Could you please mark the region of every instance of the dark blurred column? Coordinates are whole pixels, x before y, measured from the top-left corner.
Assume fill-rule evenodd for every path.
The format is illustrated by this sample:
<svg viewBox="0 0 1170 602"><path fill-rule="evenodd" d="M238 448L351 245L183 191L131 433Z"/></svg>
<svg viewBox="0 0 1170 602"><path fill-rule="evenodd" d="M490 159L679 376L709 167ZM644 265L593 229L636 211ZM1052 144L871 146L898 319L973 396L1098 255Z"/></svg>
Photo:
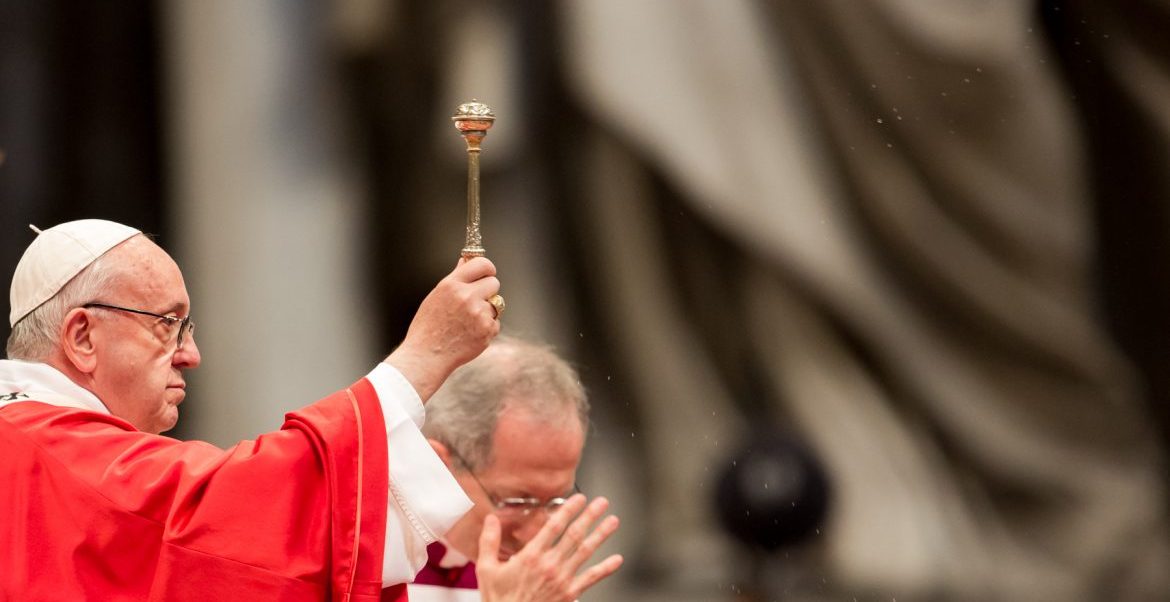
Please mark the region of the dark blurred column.
<svg viewBox="0 0 1170 602"><path fill-rule="evenodd" d="M6 296L13 268L32 237L25 224L49 225L83 217L101 217L121 221L151 232L162 233L164 182L162 166L154 4L146 0L99 3L73 3L54 0L39 2L0 0L0 183L0 278ZM6 319L0 325L0 339L7 339L9 328Z"/></svg>
<svg viewBox="0 0 1170 602"><path fill-rule="evenodd" d="M421 201L434 186L436 133L455 108L438 106L440 53L445 36L443 3L409 1L381 7L376 33L349 45L339 58L347 112L353 136L356 162L367 183L364 202L369 231L367 255L383 265L394 265L369 283L381 312L381 340L391 345L402 339L415 309L434 284L435 275L450 269L461 244L461 231L453 231L451 241L457 247L437 265L421 251L429 245L425 231L426 215L436 211L436 206ZM452 186L449 197L454 208L460 198L459 189ZM451 140L459 141L453 127L450 132ZM452 182L462 185L457 172Z"/></svg>

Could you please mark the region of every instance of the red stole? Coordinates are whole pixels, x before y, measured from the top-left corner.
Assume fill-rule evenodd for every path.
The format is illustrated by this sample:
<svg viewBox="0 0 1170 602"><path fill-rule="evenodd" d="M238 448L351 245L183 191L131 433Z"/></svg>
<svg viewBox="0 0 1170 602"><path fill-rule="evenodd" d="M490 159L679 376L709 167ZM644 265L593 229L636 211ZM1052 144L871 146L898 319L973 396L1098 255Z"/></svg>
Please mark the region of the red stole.
<svg viewBox="0 0 1170 602"><path fill-rule="evenodd" d="M118 417L31 401L12 404L0 411L0 539L0 599L39 600L73 599L198 601L247 599L369 601L379 600L388 485L385 427L375 391L365 378L351 387L288 415L282 429L223 450L202 442L185 442L140 432Z"/></svg>

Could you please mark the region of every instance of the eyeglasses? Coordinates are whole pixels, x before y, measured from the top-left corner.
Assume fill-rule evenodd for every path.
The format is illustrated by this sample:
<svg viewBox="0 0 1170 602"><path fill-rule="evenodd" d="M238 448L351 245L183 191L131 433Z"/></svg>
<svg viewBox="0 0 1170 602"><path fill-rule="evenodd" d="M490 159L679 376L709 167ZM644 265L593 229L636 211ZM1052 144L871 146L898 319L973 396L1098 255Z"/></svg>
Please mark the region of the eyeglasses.
<svg viewBox="0 0 1170 602"><path fill-rule="evenodd" d="M447 446L451 453L466 469L466 471L473 479L492 503L496 514L502 518L515 520L529 517L538 509L543 509L546 514L550 514L558 509L567 502L567 497L555 497L544 500L533 497L500 497L492 493L469 467L468 463L450 446ZM572 491L569 496L582 492L575 482Z"/></svg>
<svg viewBox="0 0 1170 602"><path fill-rule="evenodd" d="M193 335L195 325L190 315L181 318L176 316L163 315L143 310L129 308L101 303L94 302L82 305L82 308L100 308L126 312L153 317L163 321L173 330L174 326L178 323L176 350L182 349L185 339Z"/></svg>

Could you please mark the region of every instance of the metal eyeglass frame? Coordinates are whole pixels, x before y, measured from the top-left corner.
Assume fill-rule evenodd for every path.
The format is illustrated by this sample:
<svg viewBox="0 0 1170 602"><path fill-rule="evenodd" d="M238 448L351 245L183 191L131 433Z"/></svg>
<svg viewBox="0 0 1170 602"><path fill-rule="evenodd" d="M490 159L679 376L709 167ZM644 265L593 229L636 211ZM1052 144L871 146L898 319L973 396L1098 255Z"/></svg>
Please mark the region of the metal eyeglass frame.
<svg viewBox="0 0 1170 602"><path fill-rule="evenodd" d="M489 499L498 513L510 515L518 515L524 518L529 517L537 508L543 508L549 515L567 502L567 497L554 497L547 500L531 497L499 497L492 493L482 482L471 468L469 463L449 445L447 445L448 450L459 462ZM569 495L581 493L578 483L574 482L572 491Z"/></svg>
<svg viewBox="0 0 1170 602"><path fill-rule="evenodd" d="M80 306L83 308L101 308L126 312L153 317L164 321L170 326L179 323L177 339L176 350L182 349L185 338L189 335L193 335L195 325L190 315L181 318L176 316L169 316L143 310L130 308L108 304L95 302L91 302Z"/></svg>

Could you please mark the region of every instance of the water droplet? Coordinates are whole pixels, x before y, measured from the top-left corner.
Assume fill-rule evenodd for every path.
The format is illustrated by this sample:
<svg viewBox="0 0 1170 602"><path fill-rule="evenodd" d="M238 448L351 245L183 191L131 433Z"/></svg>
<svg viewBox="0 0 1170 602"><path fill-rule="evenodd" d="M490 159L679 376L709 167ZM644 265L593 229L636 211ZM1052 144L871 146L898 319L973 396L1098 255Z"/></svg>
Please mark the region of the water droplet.
<svg viewBox="0 0 1170 602"><path fill-rule="evenodd" d="M982 73L982 68L980 67L976 67L976 72L978 73Z"/></svg>
<svg viewBox="0 0 1170 602"><path fill-rule="evenodd" d="M635 437L635 433L633 432L630 433L631 438L634 438Z"/></svg>
<svg viewBox="0 0 1170 602"><path fill-rule="evenodd" d="M901 115L897 115L899 116L896 116L896 119L900 121L904 119L903 118Z"/></svg>
<svg viewBox="0 0 1170 602"><path fill-rule="evenodd" d="M963 82L965 83L969 83L971 82L970 78L963 78Z"/></svg>
<svg viewBox="0 0 1170 602"><path fill-rule="evenodd" d="M876 121L879 125L880 124L884 123L883 119L881 118L877 118Z"/></svg>

